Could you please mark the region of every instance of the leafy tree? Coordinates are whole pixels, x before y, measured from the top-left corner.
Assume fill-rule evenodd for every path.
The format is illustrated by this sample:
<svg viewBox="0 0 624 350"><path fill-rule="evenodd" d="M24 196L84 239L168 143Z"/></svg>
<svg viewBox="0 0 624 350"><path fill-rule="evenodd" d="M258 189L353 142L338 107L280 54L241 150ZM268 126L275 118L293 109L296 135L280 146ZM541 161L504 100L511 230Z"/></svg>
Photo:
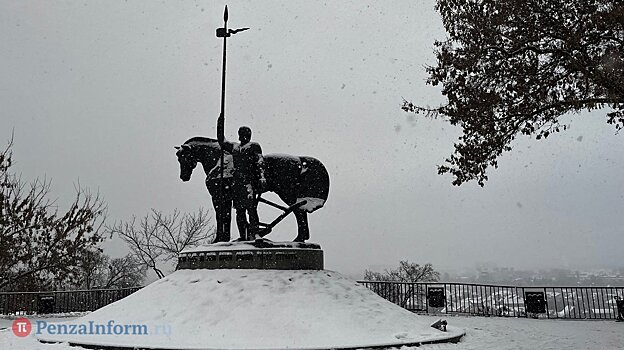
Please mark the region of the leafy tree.
<svg viewBox="0 0 624 350"><path fill-rule="evenodd" d="M422 266L416 263L411 263L405 259L404 261L400 261L400 266L396 269L386 270L383 272L376 272L368 270L365 270L364 279L368 281L378 281L401 282L434 282L439 280L440 274L433 267L431 263L428 263Z"/></svg>
<svg viewBox="0 0 624 350"><path fill-rule="evenodd" d="M78 272L80 262L84 255L89 254L104 238L100 231L105 215L105 204L99 196L79 188L73 201L66 212L61 212L50 198L50 181L36 179L28 184L11 170L12 164L12 139L6 148L0 152L0 289L29 290L50 288L62 281L72 280Z"/></svg>
<svg viewBox="0 0 624 350"><path fill-rule="evenodd" d="M448 103L437 108L422 107L405 100L403 106L405 111L443 117L464 131L447 163L438 167L438 173L452 173L455 186L474 179L482 186L487 179L486 170L489 166L497 167L497 158L505 151L511 150L511 142L519 135L534 135L538 140L568 128L558 121L566 113L607 107L606 121L620 131L624 126L624 6L621 1L607 0L525 0L474 0L458 1L438 0L436 6L448 34L447 41L435 41L437 65L426 68L429 75L427 83L433 85L442 84L442 94L447 97Z"/></svg>
<svg viewBox="0 0 624 350"><path fill-rule="evenodd" d="M181 214L177 209L169 216L153 209L151 213L138 220L135 216L131 221L118 223L108 229L109 233L119 235L128 245L134 258L143 266L151 270L160 278L165 277L165 266L177 260L179 253L188 248L211 243L214 239L214 227L208 211L201 209L196 213L189 213Z"/></svg>

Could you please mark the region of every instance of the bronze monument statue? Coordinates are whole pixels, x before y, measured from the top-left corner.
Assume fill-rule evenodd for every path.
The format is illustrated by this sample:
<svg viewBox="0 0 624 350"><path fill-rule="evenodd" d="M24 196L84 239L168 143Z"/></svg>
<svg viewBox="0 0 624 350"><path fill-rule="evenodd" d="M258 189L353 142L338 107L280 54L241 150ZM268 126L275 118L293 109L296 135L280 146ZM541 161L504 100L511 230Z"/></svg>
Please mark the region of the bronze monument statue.
<svg viewBox="0 0 624 350"><path fill-rule="evenodd" d="M257 191L256 202L260 201L281 209L285 212L270 225L259 223L260 227L257 234L261 236L268 234L273 226L291 212L295 215L298 226L298 233L294 241L303 242L310 238L307 215L324 206L329 192L329 175L323 164L315 158L306 156L295 156L280 154L268 154L263 157L264 186L260 185ZM193 137L180 146L176 146L176 153L180 166L180 178L184 181L190 180L193 171L197 163L201 163L206 175L206 185L212 199L217 219L217 236L214 243L229 241L230 237L231 209L236 185L234 164L231 152L225 152L223 166L220 160L221 150L218 140L202 137ZM274 192L290 207L286 208L262 199L259 195L265 192ZM221 168L223 168L223 186L221 186ZM263 180L257 180L261 184Z"/></svg>
<svg viewBox="0 0 624 350"><path fill-rule="evenodd" d="M239 240L245 241L256 240L256 245L268 244L260 239L271 232L272 228L290 213L294 212L298 225L298 233L295 242L304 242L310 237L306 213L311 213L323 206L327 198L329 190L329 176L323 164L315 158L284 155L268 155L264 158L260 144L251 141L251 128L241 127L238 132L240 144L226 141L224 136L225 106L226 40L234 34L250 28L242 28L234 30L227 28L228 12L226 5L224 13L224 26L216 31L216 36L223 39L223 60L221 94L221 110L217 123L217 140L200 137L191 138L176 149L181 172L179 177L184 181L188 181L197 163L201 163L207 176L206 185L211 196L217 216L217 235L214 243L230 241L231 209L233 203L236 210L236 220L240 235ZM257 202L263 202L285 212L269 224L260 222L257 211ZM275 192L289 207L284 207L260 197L263 192Z"/></svg>

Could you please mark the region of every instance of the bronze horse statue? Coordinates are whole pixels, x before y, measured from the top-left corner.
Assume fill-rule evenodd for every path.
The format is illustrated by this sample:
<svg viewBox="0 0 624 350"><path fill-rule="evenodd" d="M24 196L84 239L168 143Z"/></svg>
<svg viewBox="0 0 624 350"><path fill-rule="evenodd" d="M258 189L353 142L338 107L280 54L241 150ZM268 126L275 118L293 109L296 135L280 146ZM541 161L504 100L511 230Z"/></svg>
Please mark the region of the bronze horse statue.
<svg viewBox="0 0 624 350"><path fill-rule="evenodd" d="M292 208L298 224L298 233L294 241L303 242L309 238L309 231L307 213L311 213L322 207L327 199L329 191L329 176L327 170L321 162L313 157L278 154L264 154L266 186L264 192L275 192L283 202ZM230 235L232 201L233 167L232 156L226 152L224 158L224 178L222 187L220 174L221 164L220 160L221 149L216 139L202 137L193 137L180 146L176 146L176 153L180 166L180 177L182 181L189 181L193 171L198 163L202 164L206 176L206 184L208 191L211 195L217 218L217 233L215 242L229 241ZM277 205L268 203L283 210L289 212ZM219 207L223 201L223 208Z"/></svg>

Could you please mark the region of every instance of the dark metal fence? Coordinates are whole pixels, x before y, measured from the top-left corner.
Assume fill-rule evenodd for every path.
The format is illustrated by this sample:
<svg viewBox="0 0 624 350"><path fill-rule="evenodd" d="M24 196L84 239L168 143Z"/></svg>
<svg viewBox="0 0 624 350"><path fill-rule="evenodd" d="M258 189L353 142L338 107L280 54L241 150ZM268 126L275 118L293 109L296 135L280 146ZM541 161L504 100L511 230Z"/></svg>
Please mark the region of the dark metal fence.
<svg viewBox="0 0 624 350"><path fill-rule="evenodd" d="M457 314L488 316L528 317L574 319L614 319L618 318L617 298L624 298L624 287L526 287L457 283L437 283L433 282L421 283L386 282L358 281L384 298L402 307L414 312Z"/></svg>
<svg viewBox="0 0 624 350"><path fill-rule="evenodd" d="M121 299L137 291L143 287L131 287L133 288L113 289L85 290L67 291L33 292L0 292L0 314L41 314L60 313L92 311Z"/></svg>
<svg viewBox="0 0 624 350"><path fill-rule="evenodd" d="M429 282L417 283L360 281L359 282L384 298L408 310L415 312L457 314L485 316L530 317L573 319L616 319L618 315L617 298L624 299L624 287L527 287L458 283L445 283ZM43 314L92 311L121 299L142 288L134 288L43 292L0 292L0 314ZM620 299L620 306L624 304Z"/></svg>

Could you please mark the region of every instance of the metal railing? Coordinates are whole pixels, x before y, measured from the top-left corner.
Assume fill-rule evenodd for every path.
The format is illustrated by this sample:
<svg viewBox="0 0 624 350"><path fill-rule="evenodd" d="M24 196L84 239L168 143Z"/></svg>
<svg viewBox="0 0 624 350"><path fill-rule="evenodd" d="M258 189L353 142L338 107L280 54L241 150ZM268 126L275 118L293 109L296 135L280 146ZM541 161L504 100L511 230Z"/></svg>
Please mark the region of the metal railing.
<svg viewBox="0 0 624 350"><path fill-rule="evenodd" d="M573 319L615 319L619 316L616 298L624 299L624 287L529 287L460 283L419 282L415 283L396 282L358 281L378 295L412 312L456 314L486 316L529 317ZM119 300L137 291L143 287L132 288L66 291L34 292L0 292L0 314L26 314L59 313L92 311ZM539 300L537 304L527 298L527 294L540 295L544 298ZM535 312L536 305L539 310Z"/></svg>
<svg viewBox="0 0 624 350"><path fill-rule="evenodd" d="M43 314L92 311L119 300L133 293L143 287L131 287L133 288L111 289L77 290L67 291L31 292L0 292L0 314L8 315L23 314Z"/></svg>
<svg viewBox="0 0 624 350"><path fill-rule="evenodd" d="M394 282L358 281L362 284L384 298L412 312L437 313L489 316L526 317L572 319L618 319L618 310L616 297L624 298L624 287L528 287L459 283L420 282L416 283ZM440 307L431 306L434 295L430 291L439 292ZM544 297L538 300L538 304L526 298L527 293ZM543 304L541 309L536 312L535 308L540 309L539 304Z"/></svg>

